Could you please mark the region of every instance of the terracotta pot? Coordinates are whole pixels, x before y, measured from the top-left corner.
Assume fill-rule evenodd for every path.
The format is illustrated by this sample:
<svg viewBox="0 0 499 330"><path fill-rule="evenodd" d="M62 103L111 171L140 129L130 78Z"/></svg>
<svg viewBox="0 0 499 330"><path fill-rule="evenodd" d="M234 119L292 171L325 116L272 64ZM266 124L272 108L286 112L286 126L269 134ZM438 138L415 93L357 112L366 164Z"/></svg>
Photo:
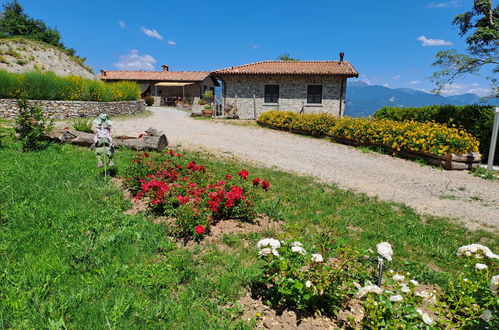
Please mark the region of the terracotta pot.
<svg viewBox="0 0 499 330"><path fill-rule="evenodd" d="M203 109L202 112L203 116L210 117L208 116L212 116L213 112L213 109Z"/></svg>

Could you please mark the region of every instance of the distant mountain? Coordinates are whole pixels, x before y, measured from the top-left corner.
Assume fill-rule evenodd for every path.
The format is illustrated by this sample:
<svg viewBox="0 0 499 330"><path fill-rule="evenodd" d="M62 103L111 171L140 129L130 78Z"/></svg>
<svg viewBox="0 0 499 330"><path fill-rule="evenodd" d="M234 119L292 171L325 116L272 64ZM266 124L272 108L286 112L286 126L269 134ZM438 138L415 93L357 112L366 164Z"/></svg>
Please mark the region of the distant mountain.
<svg viewBox="0 0 499 330"><path fill-rule="evenodd" d="M441 104L466 105L469 104L498 104L498 99L493 99L486 101L474 94L467 94L450 96L446 97L428 93L408 88L403 88L393 89L377 85L369 85L360 81L348 82L346 98L346 115L354 117L372 116L374 112L385 106L410 107L419 107L428 105Z"/></svg>

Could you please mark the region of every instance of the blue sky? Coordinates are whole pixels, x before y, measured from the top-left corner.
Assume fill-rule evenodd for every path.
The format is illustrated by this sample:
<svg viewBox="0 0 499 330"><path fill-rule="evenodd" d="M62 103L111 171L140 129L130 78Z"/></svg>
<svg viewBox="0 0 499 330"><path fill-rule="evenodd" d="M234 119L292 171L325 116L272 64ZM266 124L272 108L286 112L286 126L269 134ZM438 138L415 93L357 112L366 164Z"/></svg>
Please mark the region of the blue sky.
<svg viewBox="0 0 499 330"><path fill-rule="evenodd" d="M169 65L171 70L211 70L263 60L272 60L284 52L303 60L334 60L342 50L347 58L361 74L360 79L370 84L384 85L392 88L405 87L428 90L434 87L428 78L435 69L430 66L437 51L454 48L463 51L465 43L451 23L454 16L471 8L472 0L323 0L305 1L301 0L203 1L160 0L156 1L70 0L19 0L30 16L44 20L47 24L58 28L66 45L76 49L78 54L87 58L87 63L97 72L101 69L160 70L163 63ZM446 95L469 92L485 95L488 85L483 76L470 76L447 88Z"/></svg>

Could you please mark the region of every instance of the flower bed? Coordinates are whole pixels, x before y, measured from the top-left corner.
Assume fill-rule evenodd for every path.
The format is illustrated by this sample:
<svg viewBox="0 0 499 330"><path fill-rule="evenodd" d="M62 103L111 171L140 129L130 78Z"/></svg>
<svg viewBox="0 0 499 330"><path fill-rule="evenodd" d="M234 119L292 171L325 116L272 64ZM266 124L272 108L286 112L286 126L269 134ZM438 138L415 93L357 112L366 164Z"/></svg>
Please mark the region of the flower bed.
<svg viewBox="0 0 499 330"><path fill-rule="evenodd" d="M477 139L463 130L435 123L424 123L412 121L401 122L383 119L357 118L351 118L347 117L341 118L325 114L318 115L308 114L300 114L282 111L270 111L262 114L258 119L258 123L263 126L286 130L293 132L297 130L301 133L316 136L329 136L337 142L356 145L379 146L396 153L413 158L427 158L430 163L443 166L447 169L468 169L478 164L481 156L478 152L479 143Z"/></svg>
<svg viewBox="0 0 499 330"><path fill-rule="evenodd" d="M265 179L251 178L246 170L242 170L235 174L227 174L222 178L218 178L211 174L204 165L198 165L195 160L186 158L182 155L171 150L155 154L141 153L136 155L127 169L125 181L128 187L135 196L135 199L145 199L151 210L158 214L174 217L176 225L171 231L172 235L185 241L192 239L201 239L210 231L210 226L221 220L230 219L249 221L255 216L254 208L259 198L260 192L268 190L271 184Z"/></svg>
<svg viewBox="0 0 499 330"><path fill-rule="evenodd" d="M335 318L345 327L374 329L385 328L395 329L416 328L497 328L499 324L499 306L498 301L499 275L492 276L497 267L498 256L491 252L487 247L476 244L460 247L457 252L458 256L467 258L467 265L456 279L449 282L447 288L440 288L431 284L421 284L408 274L387 269L379 280L379 265L390 265L393 255L392 246L386 242L377 245L377 256L371 249L360 253L347 249L332 251L328 257L318 253L311 253L300 241L288 242L269 238L258 241L259 255L262 260L262 275L255 285L255 294L262 297L273 307L280 310L288 309L311 315L322 314ZM356 311L348 311L347 306L357 305Z"/></svg>

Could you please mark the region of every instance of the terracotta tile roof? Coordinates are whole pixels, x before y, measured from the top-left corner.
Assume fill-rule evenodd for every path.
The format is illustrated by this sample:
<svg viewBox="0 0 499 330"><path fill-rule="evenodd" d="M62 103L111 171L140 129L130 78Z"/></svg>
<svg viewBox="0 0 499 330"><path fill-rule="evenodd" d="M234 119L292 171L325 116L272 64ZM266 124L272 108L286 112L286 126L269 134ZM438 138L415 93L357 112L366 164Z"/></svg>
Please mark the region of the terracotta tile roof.
<svg viewBox="0 0 499 330"><path fill-rule="evenodd" d="M166 81L182 81L195 82L202 81L210 75L210 72L206 71L111 71L103 70L99 76L97 77L103 80L143 80Z"/></svg>
<svg viewBox="0 0 499 330"><path fill-rule="evenodd" d="M273 74L282 75L338 75L350 77L358 77L358 73L352 65L347 61L340 62L338 61L263 61L254 63L222 69L213 72L214 76L221 75L240 75L244 74L255 75Z"/></svg>

